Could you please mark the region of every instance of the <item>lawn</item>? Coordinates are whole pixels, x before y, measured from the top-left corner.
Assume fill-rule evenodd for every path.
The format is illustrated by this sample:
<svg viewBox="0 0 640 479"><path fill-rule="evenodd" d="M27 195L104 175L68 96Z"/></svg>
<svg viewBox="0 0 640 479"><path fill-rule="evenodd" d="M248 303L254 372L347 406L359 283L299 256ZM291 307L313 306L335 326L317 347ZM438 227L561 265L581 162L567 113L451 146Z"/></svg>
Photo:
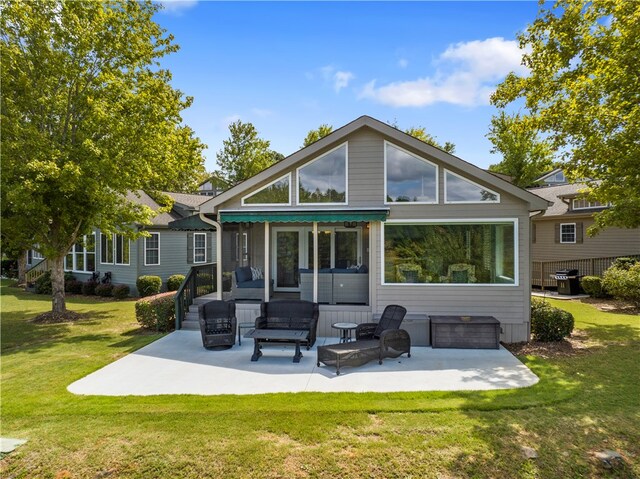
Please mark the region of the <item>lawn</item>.
<svg viewBox="0 0 640 479"><path fill-rule="evenodd" d="M553 303L572 312L589 348L577 354L547 358L532 355L521 358L542 380L531 388L504 391L373 394L323 394L315 393L227 396L84 397L71 394L65 389L71 382L160 337L138 330L132 302L70 298L69 308L87 314L87 319L71 324L34 324L28 320L51 306L48 298L20 292L3 281L1 291L2 322L1 407L3 436L28 439L27 443L0 461L0 476L18 478L141 478L164 477L179 478L288 477L299 478L370 477L374 478L485 477L525 478L640 477L640 393L639 378L640 320L639 316L601 312L589 305L573 302ZM625 457L623 465L607 470L592 454L604 450L615 450ZM523 445L535 449L539 457L527 460L522 453Z"/></svg>

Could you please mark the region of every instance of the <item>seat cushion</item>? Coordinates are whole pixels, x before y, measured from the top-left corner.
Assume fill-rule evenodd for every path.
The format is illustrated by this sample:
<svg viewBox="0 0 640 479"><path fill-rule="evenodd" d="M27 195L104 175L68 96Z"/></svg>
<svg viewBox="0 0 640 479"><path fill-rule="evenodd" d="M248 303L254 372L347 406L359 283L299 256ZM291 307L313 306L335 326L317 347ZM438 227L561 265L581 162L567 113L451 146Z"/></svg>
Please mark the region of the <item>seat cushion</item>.
<svg viewBox="0 0 640 479"><path fill-rule="evenodd" d="M264 288L265 286L265 280L263 279L259 279L257 280L250 280L242 282L237 284L237 287L241 289L246 288Z"/></svg>
<svg viewBox="0 0 640 479"><path fill-rule="evenodd" d="M251 281L252 279L252 274L251 267L247 266L248 267L242 267L238 268L235 270L236 278L238 285L247 281Z"/></svg>

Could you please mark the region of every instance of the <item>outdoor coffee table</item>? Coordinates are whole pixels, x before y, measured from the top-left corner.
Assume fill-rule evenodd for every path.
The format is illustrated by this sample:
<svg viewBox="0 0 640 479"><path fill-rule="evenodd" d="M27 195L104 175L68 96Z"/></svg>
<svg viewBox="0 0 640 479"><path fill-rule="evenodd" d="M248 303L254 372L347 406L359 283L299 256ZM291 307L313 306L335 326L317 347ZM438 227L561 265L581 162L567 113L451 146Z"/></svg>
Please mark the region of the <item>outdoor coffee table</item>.
<svg viewBox="0 0 640 479"><path fill-rule="evenodd" d="M238 339L240 347L242 345L241 340L242 336L241 333L243 329L250 329L255 328L255 322L240 322L242 323L238 323Z"/></svg>
<svg viewBox="0 0 640 479"><path fill-rule="evenodd" d="M332 323L332 328L340 330L340 343L344 343L352 341L352 331L356 329L358 325L356 323L342 322Z"/></svg>
<svg viewBox="0 0 640 479"><path fill-rule="evenodd" d="M248 332L244 337L254 339L254 351L250 361L257 361L262 355L260 344L269 340L276 341L286 341L295 343L295 353L293 359L293 363L299 363L303 355L302 354L300 348L300 342L308 340L309 331L299 330L277 329L255 329Z"/></svg>

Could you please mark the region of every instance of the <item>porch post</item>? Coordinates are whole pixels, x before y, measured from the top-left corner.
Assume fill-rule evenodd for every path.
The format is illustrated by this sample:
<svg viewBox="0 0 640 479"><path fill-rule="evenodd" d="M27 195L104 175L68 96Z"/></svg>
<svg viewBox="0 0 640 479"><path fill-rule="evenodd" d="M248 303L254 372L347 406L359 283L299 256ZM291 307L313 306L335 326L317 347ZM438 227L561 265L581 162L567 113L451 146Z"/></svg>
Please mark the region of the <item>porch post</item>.
<svg viewBox="0 0 640 479"><path fill-rule="evenodd" d="M318 225L317 221L313 221L313 261L314 265L313 272L313 302L318 302Z"/></svg>
<svg viewBox="0 0 640 479"><path fill-rule="evenodd" d="M199 217L202 221L215 227L216 231L216 300L222 300L223 296L222 277L222 229L221 223L207 218L203 213L199 213Z"/></svg>
<svg viewBox="0 0 640 479"><path fill-rule="evenodd" d="M264 244L265 248L264 253L265 262L264 266L265 298L265 302L269 302L270 296L270 260L269 255L270 247L269 224L270 224L267 220L264 224Z"/></svg>

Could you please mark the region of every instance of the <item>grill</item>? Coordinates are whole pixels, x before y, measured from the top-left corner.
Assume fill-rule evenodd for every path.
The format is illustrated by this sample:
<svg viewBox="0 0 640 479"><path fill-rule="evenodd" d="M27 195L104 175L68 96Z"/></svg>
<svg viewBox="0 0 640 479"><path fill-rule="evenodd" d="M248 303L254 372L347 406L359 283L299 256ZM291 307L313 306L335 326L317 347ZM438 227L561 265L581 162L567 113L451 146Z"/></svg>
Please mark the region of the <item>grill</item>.
<svg viewBox="0 0 640 479"><path fill-rule="evenodd" d="M553 276L557 282L557 288L558 294L565 295L576 295L580 293L580 288L578 270L576 269L564 269L560 270L557 270Z"/></svg>

